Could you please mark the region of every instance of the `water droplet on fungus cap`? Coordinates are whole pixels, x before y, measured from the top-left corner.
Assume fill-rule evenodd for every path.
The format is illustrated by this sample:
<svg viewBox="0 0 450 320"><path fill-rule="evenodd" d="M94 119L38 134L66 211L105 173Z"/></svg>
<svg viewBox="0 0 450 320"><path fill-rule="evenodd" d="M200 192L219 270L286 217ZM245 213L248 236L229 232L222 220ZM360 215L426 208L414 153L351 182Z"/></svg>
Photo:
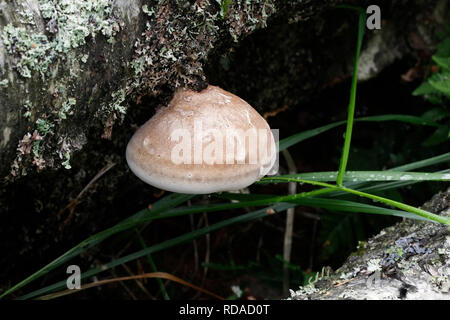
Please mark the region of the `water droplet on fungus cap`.
<svg viewBox="0 0 450 320"><path fill-rule="evenodd" d="M128 164L133 173L145 182L158 188L178 193L201 194L242 189L258 180L269 172L275 161L277 153L275 141L269 126L263 117L244 100L218 87L210 85L200 93L183 88L178 89L167 106L158 110L155 115L137 130L127 146L126 157Z"/></svg>

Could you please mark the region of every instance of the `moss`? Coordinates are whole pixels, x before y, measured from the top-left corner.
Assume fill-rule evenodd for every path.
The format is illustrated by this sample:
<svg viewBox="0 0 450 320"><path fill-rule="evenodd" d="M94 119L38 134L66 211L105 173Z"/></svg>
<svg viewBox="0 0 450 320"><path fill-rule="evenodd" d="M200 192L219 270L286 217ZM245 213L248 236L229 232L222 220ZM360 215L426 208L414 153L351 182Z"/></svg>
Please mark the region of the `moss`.
<svg viewBox="0 0 450 320"><path fill-rule="evenodd" d="M367 247L367 242L365 241L358 241L357 250L350 255L353 256L359 256L363 255L366 251Z"/></svg>
<svg viewBox="0 0 450 320"><path fill-rule="evenodd" d="M226 18L228 12L230 8L230 3L231 5L232 0L216 0L216 1L220 6L220 15L222 18Z"/></svg>

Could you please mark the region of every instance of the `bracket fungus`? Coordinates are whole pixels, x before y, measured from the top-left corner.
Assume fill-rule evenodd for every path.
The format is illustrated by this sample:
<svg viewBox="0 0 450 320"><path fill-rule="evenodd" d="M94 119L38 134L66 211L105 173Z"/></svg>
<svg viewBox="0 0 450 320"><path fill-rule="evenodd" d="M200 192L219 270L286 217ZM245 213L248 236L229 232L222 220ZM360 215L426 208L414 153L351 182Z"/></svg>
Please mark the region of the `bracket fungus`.
<svg viewBox="0 0 450 320"><path fill-rule="evenodd" d="M218 87L209 85L205 90L198 92L183 88L178 89L167 106L157 110L156 114L136 131L127 146L126 157L129 167L135 175L145 182L158 188L174 192L196 194L238 190L246 187L268 174L276 162L277 152L274 136L266 120L244 100Z"/></svg>

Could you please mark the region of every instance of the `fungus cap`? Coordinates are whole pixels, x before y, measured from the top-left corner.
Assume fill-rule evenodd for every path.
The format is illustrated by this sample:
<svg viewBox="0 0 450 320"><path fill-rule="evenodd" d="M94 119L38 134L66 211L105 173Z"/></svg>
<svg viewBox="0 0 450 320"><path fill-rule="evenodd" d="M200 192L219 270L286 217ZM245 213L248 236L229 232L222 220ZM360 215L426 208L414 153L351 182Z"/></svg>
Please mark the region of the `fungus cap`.
<svg viewBox="0 0 450 320"><path fill-rule="evenodd" d="M182 193L201 194L242 189L253 183L268 173L274 164L277 156L275 140L268 124L260 114L242 99L218 87L210 85L200 93L182 88L177 90L168 105L158 110L155 115L136 131L127 146L126 157L128 164L133 173L146 183L165 190Z"/></svg>

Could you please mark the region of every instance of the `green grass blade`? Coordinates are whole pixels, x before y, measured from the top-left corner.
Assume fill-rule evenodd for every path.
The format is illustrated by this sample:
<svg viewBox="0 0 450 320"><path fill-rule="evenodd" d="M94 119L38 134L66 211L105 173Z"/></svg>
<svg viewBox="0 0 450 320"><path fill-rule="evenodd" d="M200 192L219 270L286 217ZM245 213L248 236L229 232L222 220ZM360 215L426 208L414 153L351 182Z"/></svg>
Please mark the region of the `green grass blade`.
<svg viewBox="0 0 450 320"><path fill-rule="evenodd" d="M212 225L191 232L138 251L121 258L112 261L97 268L95 268L81 274L81 278L84 279L91 277L101 272L142 257L187 242L211 232L231 225L233 224L246 222L258 219L270 214L267 210L271 209L277 212L281 212L297 205L298 204L279 203L271 207L258 210L242 215L228 219ZM32 298L65 288L66 284L66 280L64 280L19 297L18 299L23 300Z"/></svg>
<svg viewBox="0 0 450 320"><path fill-rule="evenodd" d="M317 128L298 133L284 139L280 140L279 145L279 151L282 151L300 142L316 136L331 129L346 123L346 121L341 121L333 123Z"/></svg>
<svg viewBox="0 0 450 320"><path fill-rule="evenodd" d="M364 182L352 182L346 183L346 186L350 188L355 189L362 191L373 192L377 192L390 189L397 188L413 184L420 181L397 181L395 182L391 182L375 184ZM389 171L408 171L448 162L450 161L450 153L446 153L441 155L414 162L389 169ZM342 191L334 191L325 195L325 196L330 197L336 197L341 196L349 194ZM438 173L450 173L449 170L443 170Z"/></svg>
<svg viewBox="0 0 450 320"><path fill-rule="evenodd" d="M371 193L384 191L403 187L424 181L408 181L399 181L380 183L371 184L361 183L350 183L345 185L346 187L357 190ZM327 194L324 196L333 197L337 197L349 194L343 191L336 191ZM439 173L443 174L445 173L450 174L450 169L439 171Z"/></svg>
<svg viewBox="0 0 450 320"><path fill-rule="evenodd" d="M396 114L386 114L384 115L378 115L374 116L362 117L354 119L355 122L377 122L396 121L418 125L430 126L439 127L439 124L431 120L424 119L420 117L408 115ZM308 139L316 136L322 133L347 123L347 121L343 120L326 125L316 128L301 132L280 140L279 145L279 150L282 151L298 143Z"/></svg>
<svg viewBox="0 0 450 320"><path fill-rule="evenodd" d="M437 215L424 210L407 205L393 200L370 194L359 191L341 186L332 185L326 183L313 181L298 179L287 178L284 180L291 182L307 183L308 184L324 187L329 189L340 190L363 197L367 198L404 210L425 218L431 221L438 222L446 225L450 225L450 218ZM262 179L267 179L266 177Z"/></svg>
<svg viewBox="0 0 450 320"><path fill-rule="evenodd" d="M264 206L284 202L289 202L299 198L316 196L322 194L333 191L332 190L321 189L312 191L300 193L295 195L275 196L264 197L263 195L255 195L249 194L246 201L227 203L220 203L205 205L201 205L185 206L169 210L161 214L153 216L152 219L167 218L171 218L180 216L200 213L205 212L212 212L223 211L241 208ZM225 199L224 194L215 195L220 198Z"/></svg>
<svg viewBox="0 0 450 320"><path fill-rule="evenodd" d="M342 5L337 5L336 8L340 8L354 10L361 14L364 14L365 12L365 10L361 7L356 6L347 4L340 4Z"/></svg>
<svg viewBox="0 0 450 320"><path fill-rule="evenodd" d="M353 201L336 199L304 197L294 199L290 199L289 202L298 204L304 206L319 208L335 211L345 212L374 214L383 215L394 216L411 219L430 221L423 217L413 214L409 212L385 208ZM225 199L240 201L244 202L249 200L248 194L233 194L229 193L220 195ZM269 200L276 196L270 195L258 195L260 199L265 199ZM322 190L330 190L328 189L319 189Z"/></svg>
<svg viewBox="0 0 450 320"><path fill-rule="evenodd" d="M442 163L449 162L450 160L450 152L438 156L432 157L422 160L411 163L396 167L390 169L390 171L405 171L416 170L416 169L434 165Z"/></svg>
<svg viewBox="0 0 450 320"><path fill-rule="evenodd" d="M152 210L144 209L114 226L96 234L88 238L66 252L42 268L25 279L4 292L0 295L0 299L44 275L64 263L77 256L88 249L98 244L116 233L135 227L141 223L146 222L145 217L149 216L149 213L158 214L180 204L193 197L193 195L175 194L170 194L170 195L158 201L153 205Z"/></svg>
<svg viewBox="0 0 450 320"><path fill-rule="evenodd" d="M438 127L440 126L440 124L432 120L410 115L392 114L386 114L384 115L379 115L366 117L362 117L355 119L355 121L364 122L377 122L392 121L396 121L408 123L416 125L420 125Z"/></svg>
<svg viewBox="0 0 450 320"><path fill-rule="evenodd" d="M147 217L154 214L158 214L172 208L177 206L193 198L196 195L186 194L182 194L172 193L156 202L151 206L151 210L147 209L142 210L134 214L123 221L124 222L137 221L141 221Z"/></svg>
<svg viewBox="0 0 450 320"><path fill-rule="evenodd" d="M360 189L360 191L372 191L370 190L378 191L382 191L391 189L396 188L398 188L413 184L424 180L416 180L414 181L398 181L386 183L377 184ZM443 170L432 174L440 174L449 176L450 170L450 169L446 169L448 170ZM441 180L444 181L449 181L447 180Z"/></svg>
<svg viewBox="0 0 450 320"><path fill-rule="evenodd" d="M378 181L450 181L450 174L446 173L409 172L390 171L347 171L343 177L343 181L359 182ZM258 183L286 182L290 182L286 178L300 179L314 181L324 182L336 180L338 172L331 172L317 172L293 174L283 175L271 177L267 177Z"/></svg>
<svg viewBox="0 0 450 320"><path fill-rule="evenodd" d="M163 282L160 278L157 278L156 280L159 286L164 299L165 300L170 300L170 298L166 290L165 286ZM146 256L147 260L152 270L152 272L158 272L156 265L151 255L149 254L147 255ZM145 241L136 227L135 231L138 241L143 249L147 248Z"/></svg>
<svg viewBox="0 0 450 320"><path fill-rule="evenodd" d="M365 28L366 16L363 11L359 11L358 33L356 51L354 63L354 69L352 78L352 82L350 94L350 99L348 109L348 114L346 130L344 144L337 179L337 185L341 186L343 182L344 175L346 171L347 164L349 155L353 124L356 98L357 81L358 69L358 63L364 35Z"/></svg>

